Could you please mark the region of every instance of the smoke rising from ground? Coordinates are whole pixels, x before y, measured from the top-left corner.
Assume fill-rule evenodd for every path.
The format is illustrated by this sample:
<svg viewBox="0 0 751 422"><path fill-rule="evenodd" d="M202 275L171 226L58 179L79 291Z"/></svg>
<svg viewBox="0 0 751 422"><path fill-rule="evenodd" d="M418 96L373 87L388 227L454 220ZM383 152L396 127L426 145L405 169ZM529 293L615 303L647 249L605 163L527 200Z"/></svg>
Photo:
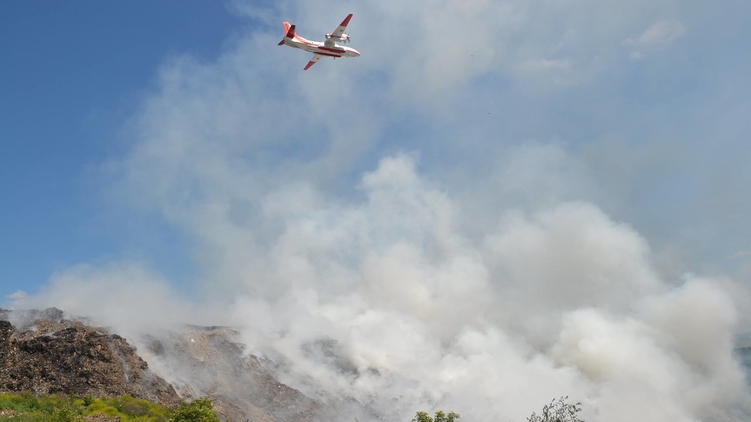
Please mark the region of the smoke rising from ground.
<svg viewBox="0 0 751 422"><path fill-rule="evenodd" d="M261 355L272 349L289 359L290 365L282 380L310 395L349 396L405 420L417 409L454 409L473 419L520 419L553 397L568 395L584 402L590 420L703 421L709 410L734 407L748 399L743 373L732 355L732 336L737 318L735 301L721 281L691 277L668 284L650 267L648 242L626 224L615 222L594 205L580 202L566 203L531 215L517 211L502 212L483 240L471 240L455 228L462 217L461 205L420 177L413 156L386 157L361 179L362 199L348 203L317 200L311 187L269 193L265 200L284 224L273 244L248 260L265 262L265 270L244 274L236 300L225 299L225 311L214 310L213 320L239 327L251 352ZM109 268L101 270L75 269L56 277L42 295L16 303L19 307L57 305L69 312L100 316L106 323L135 332L148 330L155 321L165 324L201 319L186 302L176 300L166 283L134 268ZM348 373L310 350L321 339L335 339L346 362L356 370Z"/></svg>
<svg viewBox="0 0 751 422"><path fill-rule="evenodd" d="M619 195L648 189L642 173L658 175L662 158L677 156L670 141L649 143L645 156L605 137L624 125L642 115L615 99L609 116L598 101L583 101L583 113L592 117L591 128L574 134L593 142L580 150L556 139L570 123L555 117L583 92L598 98L600 86L586 83L630 60L623 41L638 36L670 11L672 2L650 2L650 8L628 7L629 13L558 4L550 10L520 2L438 2L432 19L402 1L362 7L363 34L383 30L385 40L352 45L376 58L401 40L398 28L413 32L414 54L395 57L394 61L320 62L313 73L302 73L287 57L298 52L275 48L278 32L257 32L239 40L214 63L199 63L189 57L177 57L159 69L159 90L151 95L128 129L132 140L127 155L110 162L106 188L117 208L159 221L158 228L180 234L197 269L194 286L161 276L147 264L132 261L73 268L51 277L48 287L35 296L17 296L14 308L57 306L72 314L91 316L136 338L142 333L181 322L238 327L249 353L287 359L280 380L316 398L352 397L397 420L409 420L416 410L455 410L468 420L520 420L562 394L584 403L586 421L680 421L723 420L750 408L743 372L733 357L733 334L746 329L747 294L743 285L725 276L673 275L663 270L648 237L614 214L631 215ZM509 24L498 33L499 47L482 37L466 51L464 38L444 36L446 51L438 52L430 36L457 25L489 32L498 17ZM278 9L310 18L311 26L332 10L284 2ZM507 83L509 99L495 98L485 91ZM258 18L270 14L237 1L235 7ZM643 59L670 53L671 43L663 43ZM331 339L336 341L335 359L326 351ZM551 131L521 131L517 128L539 126Z"/></svg>

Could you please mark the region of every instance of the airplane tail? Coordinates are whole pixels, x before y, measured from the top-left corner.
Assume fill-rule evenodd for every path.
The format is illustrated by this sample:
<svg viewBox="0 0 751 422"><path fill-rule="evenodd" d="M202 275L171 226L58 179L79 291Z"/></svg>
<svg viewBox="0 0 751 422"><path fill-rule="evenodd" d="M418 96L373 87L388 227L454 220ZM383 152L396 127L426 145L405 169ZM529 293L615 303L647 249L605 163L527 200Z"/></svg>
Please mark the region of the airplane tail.
<svg viewBox="0 0 751 422"><path fill-rule="evenodd" d="M279 46L284 45L287 38L291 38L290 39L295 37L295 25L290 25L290 23L288 22L284 22L283 25L285 33L285 37L278 43Z"/></svg>

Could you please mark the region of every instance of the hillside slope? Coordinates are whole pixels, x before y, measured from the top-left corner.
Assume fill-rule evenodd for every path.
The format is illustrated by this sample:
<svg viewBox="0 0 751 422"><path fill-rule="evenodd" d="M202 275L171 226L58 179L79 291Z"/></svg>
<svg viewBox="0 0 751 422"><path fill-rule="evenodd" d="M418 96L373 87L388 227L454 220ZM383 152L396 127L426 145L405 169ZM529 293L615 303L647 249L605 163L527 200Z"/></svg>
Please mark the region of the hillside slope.
<svg viewBox="0 0 751 422"><path fill-rule="evenodd" d="M29 391L36 394L72 393L78 396L111 397L127 395L169 406L177 405L182 401L173 387L150 370L146 362L137 355L135 350L122 336L108 333L104 328L87 326L81 322L65 319L62 311L53 308L43 311L30 311L15 315L16 327L9 321L10 311L0 310L0 391L5 392Z"/></svg>
<svg viewBox="0 0 751 422"><path fill-rule="evenodd" d="M350 421L353 417L374 414L355 400L337 398L315 399L279 381L275 374L280 364L245 353L236 331L227 327L204 327L187 325L170 330L156 331L129 341L106 328L93 326L87 319L65 315L60 309L50 308L45 310L17 311L0 310L0 392L31 392L35 394L72 394L76 396L111 397L126 395L172 407L184 401L206 396L214 401L214 409L223 420L265 422L306 422L344 418ZM152 370L147 361L155 365Z"/></svg>

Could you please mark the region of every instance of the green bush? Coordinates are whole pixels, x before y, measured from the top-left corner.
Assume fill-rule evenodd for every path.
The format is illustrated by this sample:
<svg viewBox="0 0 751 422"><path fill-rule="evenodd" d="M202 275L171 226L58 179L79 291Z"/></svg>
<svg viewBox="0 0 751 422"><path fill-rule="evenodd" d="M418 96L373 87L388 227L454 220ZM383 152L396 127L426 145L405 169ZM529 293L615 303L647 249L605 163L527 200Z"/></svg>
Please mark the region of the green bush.
<svg viewBox="0 0 751 422"><path fill-rule="evenodd" d="M82 418L80 413L74 411L68 408L61 408L52 414L49 419L53 422L79 422Z"/></svg>
<svg viewBox="0 0 751 422"><path fill-rule="evenodd" d="M196 399L189 403L183 403L176 411L170 419L171 422L221 422L213 409L213 403L211 399L205 398L201 399Z"/></svg>
<svg viewBox="0 0 751 422"><path fill-rule="evenodd" d="M109 402L102 399L94 399L90 405L86 409L83 413L87 416L94 414L104 414L110 417L116 417L121 415L117 408L111 405Z"/></svg>
<svg viewBox="0 0 751 422"><path fill-rule="evenodd" d="M412 420L412 422L454 422L461 417L459 414L452 411L447 414L441 410L435 411L435 418L431 417L427 412L422 411L418 411L415 416Z"/></svg>

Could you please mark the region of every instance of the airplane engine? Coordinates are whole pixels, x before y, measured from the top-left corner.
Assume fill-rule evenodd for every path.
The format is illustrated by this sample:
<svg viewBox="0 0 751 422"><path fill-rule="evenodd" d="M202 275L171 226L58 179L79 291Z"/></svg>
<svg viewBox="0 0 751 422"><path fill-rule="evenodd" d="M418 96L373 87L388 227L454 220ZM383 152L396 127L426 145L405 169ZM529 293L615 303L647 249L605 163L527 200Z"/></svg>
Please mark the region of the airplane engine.
<svg viewBox="0 0 751 422"><path fill-rule="evenodd" d="M325 36L326 40L334 38L337 42L341 42L346 43L350 42L350 37L348 34L344 34L339 37L333 37L331 33L325 34Z"/></svg>

